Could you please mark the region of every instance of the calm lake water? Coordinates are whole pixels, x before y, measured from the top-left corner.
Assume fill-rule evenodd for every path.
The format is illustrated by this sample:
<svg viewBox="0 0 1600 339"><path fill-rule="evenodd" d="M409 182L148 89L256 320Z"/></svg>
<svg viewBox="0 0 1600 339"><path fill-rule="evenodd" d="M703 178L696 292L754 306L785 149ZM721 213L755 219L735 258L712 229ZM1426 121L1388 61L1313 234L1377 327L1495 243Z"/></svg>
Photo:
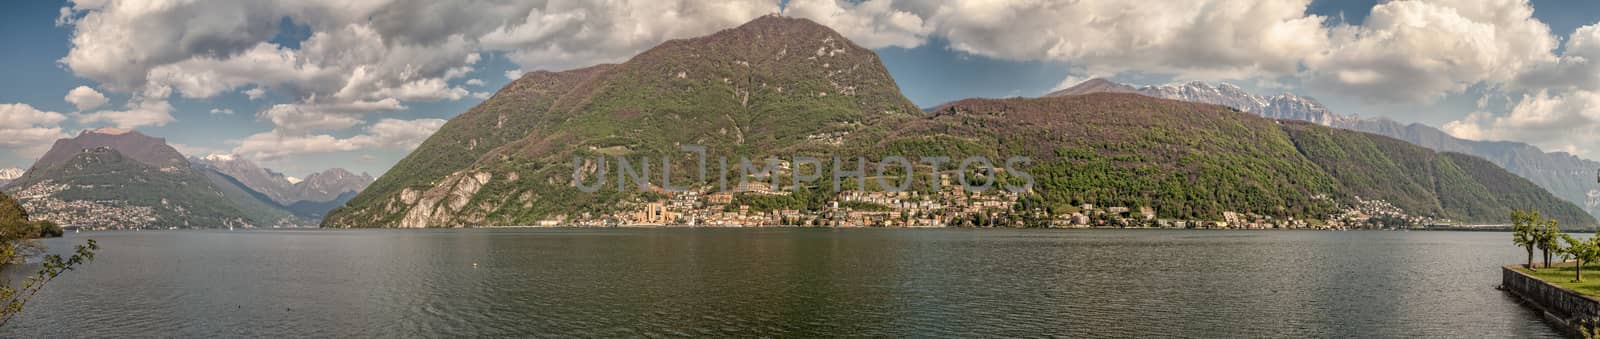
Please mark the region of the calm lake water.
<svg viewBox="0 0 1600 339"><path fill-rule="evenodd" d="M430 231L371 230L95 232L46 241L58 253L91 237L104 247L95 263L56 279L1 336L385 336L796 336L867 335L871 336L1298 337L1541 337L1557 335L1540 317L1494 287L1500 280L1499 266L1525 259L1504 233L1452 232L1371 232L731 229L472 229Z"/></svg>

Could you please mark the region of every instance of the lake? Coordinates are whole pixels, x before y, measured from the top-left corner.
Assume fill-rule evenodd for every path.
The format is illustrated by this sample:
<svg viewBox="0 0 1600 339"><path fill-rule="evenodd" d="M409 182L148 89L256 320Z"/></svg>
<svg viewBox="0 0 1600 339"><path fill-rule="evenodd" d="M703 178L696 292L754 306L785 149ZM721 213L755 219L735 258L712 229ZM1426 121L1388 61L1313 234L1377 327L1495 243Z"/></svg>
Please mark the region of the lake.
<svg viewBox="0 0 1600 339"><path fill-rule="evenodd" d="M94 263L59 277L1 334L24 336L229 336L729 336L1020 336L1061 335L1079 337L1547 337L1559 335L1540 316L1493 287L1500 282L1499 266L1522 262L1526 255L1501 232L1146 231L1097 230L823 229L671 229L502 229L84 232L45 241L53 252L66 252L85 239L94 238L104 247Z"/></svg>

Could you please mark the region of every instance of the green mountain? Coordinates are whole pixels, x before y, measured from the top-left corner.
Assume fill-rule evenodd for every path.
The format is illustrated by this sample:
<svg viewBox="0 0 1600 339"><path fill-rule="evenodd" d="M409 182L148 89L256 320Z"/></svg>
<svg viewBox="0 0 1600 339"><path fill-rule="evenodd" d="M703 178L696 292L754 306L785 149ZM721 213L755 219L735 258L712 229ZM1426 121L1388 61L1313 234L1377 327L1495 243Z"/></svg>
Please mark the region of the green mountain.
<svg viewBox="0 0 1600 339"><path fill-rule="evenodd" d="M1357 198L1383 201L1415 215L1473 223L1503 223L1511 208L1538 208L1570 225L1594 226L1596 221L1573 206L1481 159L1434 152L1383 137L1266 119L1222 106L1175 101L1130 94L1097 94L1031 99L967 99L922 112L905 99L876 56L829 29L806 20L768 16L706 37L669 41L626 62L562 72L532 72L450 122L377 181L323 221L330 227L438 227L472 225L526 225L553 218L626 212L632 201L659 199L651 193L605 189L598 193L579 193L571 179L574 157L618 156L636 159L668 159L674 164L674 183L688 183L694 159L677 148L682 145L704 145L716 172L715 157L811 156L880 159L890 155L1006 158L1020 154L1033 159L1024 169L1035 178L1034 192L1020 196L1018 209L1066 215L1081 205L1151 207L1162 218L1221 221L1225 212L1318 220L1357 206ZM805 188L780 198L740 196L739 203L761 210L784 208L818 211L832 196ZM993 173L1004 183L1019 179L1008 173ZM715 185L715 178L692 186ZM947 174L956 164L941 166Z"/></svg>
<svg viewBox="0 0 1600 339"><path fill-rule="evenodd" d="M1093 94L1078 96L1032 99L966 99L935 108L933 117L900 129L894 139L943 134L999 149L1002 153L1030 155L1038 166L1028 171L1036 177L1039 194L1046 206L1076 205L1085 203L1106 206L1153 206L1162 217L1217 221L1224 211L1270 215L1320 216L1335 212L1337 205L1315 197L1337 193L1340 182L1326 175L1318 165L1302 156L1287 133L1279 129L1278 123L1220 106L1150 98L1133 94Z"/></svg>
<svg viewBox="0 0 1600 339"><path fill-rule="evenodd" d="M1391 202L1396 206L1415 213L1444 216L1469 222L1502 223L1511 209L1538 209L1567 225L1594 226L1593 217L1580 207L1557 197L1528 180L1513 174L1482 158L1454 152L1435 152L1408 142L1378 135L1297 123L1284 123L1304 154L1320 165L1343 183L1343 192Z"/></svg>
<svg viewBox="0 0 1600 339"><path fill-rule="evenodd" d="M1565 152L1546 152L1534 146L1519 142L1466 140L1454 137L1433 127L1415 123L1407 125L1384 119L1363 119L1344 123L1335 126L1393 137L1435 150L1468 154L1481 157L1533 182L1567 201L1585 206L1591 215L1600 216L1600 187L1595 183L1596 170L1600 168L1600 162L1584 159Z"/></svg>
<svg viewBox="0 0 1600 339"><path fill-rule="evenodd" d="M1440 153L1389 137L1321 126L1305 122L1266 119L1223 106L1160 99L1134 94L1104 93L1032 99L969 99L941 106L928 127L899 129L907 137L953 130L952 126L983 126L951 134L995 145L1023 144L1012 149L1030 153L1042 165L1030 171L1039 181L1043 204L1082 203L1119 206L1155 206L1161 216L1205 220L1227 211L1276 216L1322 217L1359 199L1384 201L1410 214L1473 224L1503 224L1512 209L1537 209L1571 227L1592 228L1598 223L1581 208L1553 195L1534 184L1480 158L1457 153Z"/></svg>
<svg viewBox="0 0 1600 339"><path fill-rule="evenodd" d="M332 211L323 225L350 227L526 223L548 214L581 210L604 211L618 196L577 194L559 178L571 176L570 156L577 154L643 155L678 154L678 144L707 145L709 154L763 154L821 143L816 136L875 133L885 118L917 116L921 112L900 91L875 54L827 28L806 20L769 16L706 37L668 41L621 64L597 66L562 72L535 72L524 75L484 102L453 119L339 211Z"/></svg>
<svg viewBox="0 0 1600 339"><path fill-rule="evenodd" d="M1222 83L1214 85L1200 82L1137 87L1096 78L1066 89L1048 94L1046 96L1063 96L1105 92L1122 93L1136 93L1154 97L1222 105L1274 119L1309 121L1326 126L1348 129L1396 138L1437 151L1461 153L1480 157L1525 178L1563 199L1579 206L1586 206L1591 214L1600 217L1600 186L1596 185L1595 170L1600 167L1600 163L1562 152L1545 152L1536 147L1520 142L1468 140L1457 138L1436 128L1417 123L1405 124L1382 118L1367 118L1337 114L1312 98L1286 93L1268 96L1254 94L1232 84Z"/></svg>
<svg viewBox="0 0 1600 339"><path fill-rule="evenodd" d="M163 140L128 130L101 129L85 131L75 138L62 139L23 175L5 187L5 191L17 197L35 218L53 221L60 224L104 228L168 228L252 227L276 225L287 221L293 216L281 208L257 199L253 193L239 185L228 185L229 178L193 166Z"/></svg>

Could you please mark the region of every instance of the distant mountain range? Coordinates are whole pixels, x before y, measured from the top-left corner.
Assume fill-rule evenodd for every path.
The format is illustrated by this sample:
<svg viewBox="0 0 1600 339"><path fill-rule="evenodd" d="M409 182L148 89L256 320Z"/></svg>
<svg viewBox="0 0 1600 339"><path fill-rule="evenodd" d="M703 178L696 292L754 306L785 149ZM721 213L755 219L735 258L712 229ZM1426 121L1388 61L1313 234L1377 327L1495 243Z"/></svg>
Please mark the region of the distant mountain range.
<svg viewBox="0 0 1600 339"><path fill-rule="evenodd" d="M253 188L245 181L259 178L238 176L214 165L218 162L185 157L161 139L124 129L97 129L85 131L73 138L60 139L26 172L0 187L17 197L35 217L64 224L103 228L164 228L255 227L316 224L326 211L371 181L371 177L352 175L343 170L328 170L321 183L297 188L291 184L287 203L280 203L267 194ZM229 168L253 168L272 174L244 160L230 159ZM330 196L330 190L344 190ZM323 201L307 199L326 197ZM222 156L208 158L222 160Z"/></svg>
<svg viewBox="0 0 1600 339"><path fill-rule="evenodd" d="M0 169L0 187L2 187L6 184L15 179L21 177L25 173L25 169L15 168L7 168L3 169Z"/></svg>
<svg viewBox="0 0 1600 339"><path fill-rule="evenodd" d="M1095 93L1134 93L1161 98L1222 105L1270 118L1306 121L1328 126L1344 126L1360 120L1359 117L1335 114L1314 99L1287 93L1274 96L1262 96L1250 93L1232 84L1224 83L1214 86L1201 82L1138 87L1114 82L1100 78L1095 78L1065 89L1049 93L1045 97L1055 97Z"/></svg>
<svg viewBox="0 0 1600 339"><path fill-rule="evenodd" d="M1593 215L1600 216L1600 184L1596 183L1596 171L1600 169L1600 162L1580 158L1565 152L1545 152L1534 146L1523 143L1502 141L1479 141L1456 138L1434 127L1416 123L1403 124L1387 119L1364 119L1355 115L1342 115L1333 112L1312 98L1286 93L1269 97L1253 94L1233 85L1225 83L1214 86L1201 82L1155 86L1136 87L1096 78L1045 96L1054 97L1094 93L1136 93L1154 97L1223 105L1269 118L1306 121L1321 125L1367 132L1399 139L1438 151L1463 153L1483 158L1544 188L1562 199L1584 207Z"/></svg>
<svg viewBox="0 0 1600 339"><path fill-rule="evenodd" d="M234 178L244 186L264 195L274 202L285 206L299 202L327 202L336 200L347 193L359 192L376 179L365 173L358 175L340 168L334 168L312 174L301 180L293 179L275 171L261 167L253 162L232 154L212 154L202 157L191 157L189 161L209 167L216 171Z"/></svg>
<svg viewBox="0 0 1600 339"><path fill-rule="evenodd" d="M1390 138L1309 124L1266 119L1223 106L1109 92L1140 91L1101 81L1090 94L1028 99L966 99L923 112L906 99L875 54L830 29L807 20L770 15L705 37L668 41L624 62L560 72L532 72L500 89L494 96L456 117L345 206L332 211L323 224L332 227L444 227L490 225L530 225L550 220L595 220L625 216L660 194L607 189L597 193L581 193L572 178L574 157L622 156L638 159L681 159L673 168L689 168L679 145L706 145L708 155L751 158L805 156L880 159L890 155L963 157L978 154L995 160L1025 154L1037 186L1005 211L919 210L915 213L961 218L1038 213L1058 217L1097 206L1152 207L1155 217L1218 221L1239 214L1266 215L1288 220L1321 219L1367 201L1380 201L1366 212L1400 209L1410 214L1467 223L1502 223L1512 208L1537 208L1569 225L1592 228L1597 222L1579 208L1480 158L1432 151ZM733 197L746 207L821 213L833 195L804 188L789 195ZM1337 119L1294 110L1314 105L1309 98L1286 96L1279 98L1241 98L1235 102L1290 116ZM1152 89L1174 95L1226 98L1231 89ZM674 182L699 188L716 183L699 182L686 171L675 171ZM817 187L831 187L831 170L824 167ZM743 208L731 205L710 207L713 214ZM1018 180L1006 173L988 173L1003 181ZM954 163L936 169L953 174Z"/></svg>

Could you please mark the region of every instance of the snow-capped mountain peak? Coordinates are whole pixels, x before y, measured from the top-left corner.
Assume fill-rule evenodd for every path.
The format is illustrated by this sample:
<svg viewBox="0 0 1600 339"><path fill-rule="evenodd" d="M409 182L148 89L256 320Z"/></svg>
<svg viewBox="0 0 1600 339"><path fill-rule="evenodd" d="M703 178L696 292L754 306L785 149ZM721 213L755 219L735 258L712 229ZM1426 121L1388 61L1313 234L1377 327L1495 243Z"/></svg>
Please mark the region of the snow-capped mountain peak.
<svg viewBox="0 0 1600 339"><path fill-rule="evenodd" d="M16 179L22 176L25 172L25 170L20 168L5 168L0 170L0 180L8 181Z"/></svg>
<svg viewBox="0 0 1600 339"><path fill-rule="evenodd" d="M1257 114L1269 118L1307 121L1325 125L1335 125L1353 118L1338 115L1332 112L1314 99L1286 92L1275 96L1264 96L1253 94L1238 86L1228 83L1213 85L1200 81L1141 87L1134 92L1150 96L1185 101L1217 104L1232 107L1241 111ZM1093 79L1104 83L1098 87L1117 85L1131 87L1126 85L1112 83L1103 79ZM1057 95L1084 94L1082 93L1061 93Z"/></svg>
<svg viewBox="0 0 1600 339"><path fill-rule="evenodd" d="M237 159L236 155L230 154L225 154L218 153L214 154L210 154L202 158L207 161L214 162L222 162L233 161Z"/></svg>

